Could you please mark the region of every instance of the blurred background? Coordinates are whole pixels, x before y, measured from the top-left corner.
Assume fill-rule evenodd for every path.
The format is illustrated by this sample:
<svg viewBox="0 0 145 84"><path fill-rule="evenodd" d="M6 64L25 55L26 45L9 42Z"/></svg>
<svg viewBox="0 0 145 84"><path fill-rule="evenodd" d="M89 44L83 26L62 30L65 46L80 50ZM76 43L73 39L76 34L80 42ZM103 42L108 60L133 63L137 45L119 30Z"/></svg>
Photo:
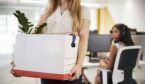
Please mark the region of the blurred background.
<svg viewBox="0 0 145 84"><path fill-rule="evenodd" d="M20 10L25 13L28 18L36 25L38 21L41 14L47 5L48 1L49 0L0 0L0 84L38 84L40 83L39 79L25 78L14 78L9 72L11 68L10 61L11 63L13 50L13 46L15 43L15 39L18 32L18 22L16 18L14 17L13 12L15 12L15 10ZM81 4L90 8L91 16L91 22L90 31L97 31L99 35L100 34L109 34L109 32L112 27L115 23L123 23L127 24L130 28L135 29L139 32L145 32L145 4L145 0L81 0ZM144 80L142 76L145 75L144 71L143 73L144 67L141 71L140 69L138 73L138 79L142 81L138 83L145 84L145 78ZM92 69L87 71L86 72L86 73L91 81L93 81L92 74L93 74L97 71ZM145 65L142 66L145 67Z"/></svg>

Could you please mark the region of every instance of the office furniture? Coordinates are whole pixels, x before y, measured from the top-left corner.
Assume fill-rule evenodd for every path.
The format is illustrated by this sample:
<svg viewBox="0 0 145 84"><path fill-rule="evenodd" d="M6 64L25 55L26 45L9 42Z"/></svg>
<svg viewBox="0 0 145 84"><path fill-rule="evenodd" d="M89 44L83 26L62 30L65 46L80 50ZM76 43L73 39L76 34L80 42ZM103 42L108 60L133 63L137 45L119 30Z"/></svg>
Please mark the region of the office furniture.
<svg viewBox="0 0 145 84"><path fill-rule="evenodd" d="M141 33L133 35L132 34L132 38L135 44L135 45L139 45L142 46L142 53L141 60L145 61L145 34Z"/></svg>
<svg viewBox="0 0 145 84"><path fill-rule="evenodd" d="M107 34L105 35L101 35L94 32L90 32L89 36L88 45L88 52L90 52L89 58L90 57L89 61L92 62L98 62L99 60L98 55L97 57L98 52L108 52L110 48L111 44L111 35Z"/></svg>
<svg viewBox="0 0 145 84"><path fill-rule="evenodd" d="M132 75L133 71L138 63L139 61L139 59L141 55L141 50L142 50L141 46L130 46L128 47L124 47L119 50L117 54L113 70L111 73L111 71L106 69L101 69L100 67L100 69L102 72L102 83L105 84L111 84L111 82L114 84L136 84L138 83L134 80L136 79L133 79ZM109 77L107 77L111 74L112 81L109 80Z"/></svg>

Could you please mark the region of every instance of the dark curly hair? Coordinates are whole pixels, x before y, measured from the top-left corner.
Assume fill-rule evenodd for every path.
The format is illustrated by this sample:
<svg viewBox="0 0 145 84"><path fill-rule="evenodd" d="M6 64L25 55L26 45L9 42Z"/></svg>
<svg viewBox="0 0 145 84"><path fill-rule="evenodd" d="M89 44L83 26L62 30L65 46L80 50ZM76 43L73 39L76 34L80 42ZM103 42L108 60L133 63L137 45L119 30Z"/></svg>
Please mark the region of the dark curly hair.
<svg viewBox="0 0 145 84"><path fill-rule="evenodd" d="M127 25L123 24L119 23L121 24L115 24L112 28L111 32L109 33L112 33L113 28L117 28L120 32L121 35L119 39L114 41L115 43L119 42L123 42L126 46L133 46L134 44L133 39L132 41L130 30Z"/></svg>

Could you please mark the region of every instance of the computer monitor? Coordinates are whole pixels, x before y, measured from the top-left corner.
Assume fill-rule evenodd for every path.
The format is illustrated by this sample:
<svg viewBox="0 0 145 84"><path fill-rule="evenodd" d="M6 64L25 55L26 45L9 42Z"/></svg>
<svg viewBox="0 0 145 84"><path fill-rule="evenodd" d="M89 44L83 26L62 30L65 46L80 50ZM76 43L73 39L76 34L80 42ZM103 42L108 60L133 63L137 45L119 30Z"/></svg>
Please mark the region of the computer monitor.
<svg viewBox="0 0 145 84"><path fill-rule="evenodd" d="M108 33L108 35L101 35L92 33L91 35L90 33L88 44L88 51L93 52L108 52L110 48L111 41L111 37Z"/></svg>
<svg viewBox="0 0 145 84"><path fill-rule="evenodd" d="M145 34L143 35L132 35L132 38L136 46L137 45L141 45L142 46L142 50L143 52L141 58L143 60L145 60Z"/></svg>
<svg viewBox="0 0 145 84"><path fill-rule="evenodd" d="M90 60L91 62L91 58L96 59L97 62L98 59L97 52L108 52L110 48L111 44L111 35L109 34L104 34L106 35L99 34L92 32L91 31L89 35L88 46L88 50L90 53Z"/></svg>

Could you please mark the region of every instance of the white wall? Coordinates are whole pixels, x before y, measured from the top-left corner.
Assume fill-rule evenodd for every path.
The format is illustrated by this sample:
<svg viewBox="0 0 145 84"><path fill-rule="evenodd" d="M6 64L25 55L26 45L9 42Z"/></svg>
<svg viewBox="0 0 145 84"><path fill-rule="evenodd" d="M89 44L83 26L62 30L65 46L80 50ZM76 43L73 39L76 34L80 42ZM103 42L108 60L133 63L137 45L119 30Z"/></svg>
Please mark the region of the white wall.
<svg viewBox="0 0 145 84"><path fill-rule="evenodd" d="M109 4L108 5L110 11L113 18L116 24L117 23L124 23L128 25L129 27L133 28L137 28L138 31L145 31L145 8L144 10L145 6L145 0L110 0Z"/></svg>
<svg viewBox="0 0 145 84"><path fill-rule="evenodd" d="M26 2L25 3L17 2L18 0L4 0L0 0L0 84L40 84L38 79L28 78L20 77L22 78L17 78L13 77L10 73L11 67L10 62L11 64L12 59L9 58L12 58L13 46L13 45L15 42L15 37L17 33L18 29L18 24L17 19L13 16L13 12L16 10L20 10L26 14L26 16L28 16L33 23L36 23L38 19L37 17L39 17L41 13L40 11L43 9L43 6L38 4L25 4ZM23 0L19 0L20 1L25 1ZM26 0L27 1L29 0Z"/></svg>

